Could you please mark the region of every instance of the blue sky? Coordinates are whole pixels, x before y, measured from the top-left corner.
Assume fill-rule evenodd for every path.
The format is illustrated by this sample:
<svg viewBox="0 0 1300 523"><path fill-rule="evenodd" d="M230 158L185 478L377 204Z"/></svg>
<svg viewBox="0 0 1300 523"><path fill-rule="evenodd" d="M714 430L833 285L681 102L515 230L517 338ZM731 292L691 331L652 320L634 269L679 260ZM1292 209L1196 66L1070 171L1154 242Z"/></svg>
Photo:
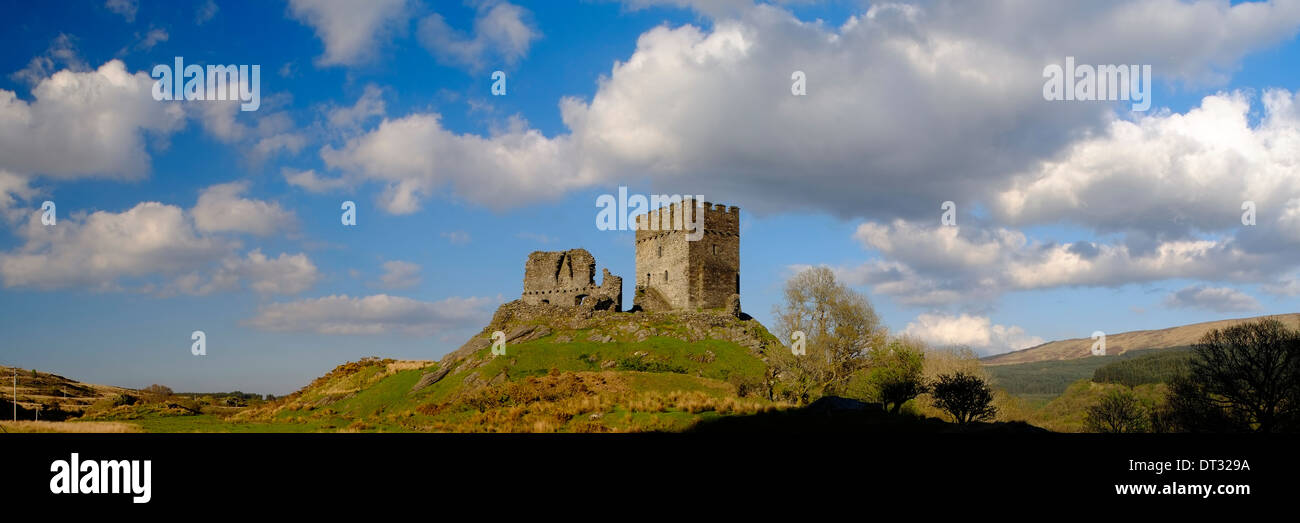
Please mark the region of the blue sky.
<svg viewBox="0 0 1300 523"><path fill-rule="evenodd" d="M1300 3L1139 0L1132 2L863 2L631 1L545 2L384 0L372 2L272 1L112 2L3 2L8 45L0 69L0 362L116 385L288 393L341 362L367 356L436 360L482 327L498 304L518 297L528 252L582 247L630 283L634 268L631 233L596 230L594 200L623 186L640 193L694 194L742 208L742 304L767 324L785 278L802 266L825 265L868 296L891 331L993 354L1051 340L1295 310L1300 302L1300 104L1296 103ZM1085 64L1152 65L1152 110L1135 113L1127 101L1048 101L1042 95L1042 69L1070 56ZM178 56L191 64L260 65L260 108L245 113L230 101L154 101L150 71ZM207 356L190 355L190 332L207 334ZM956 227L940 224L943 201L957 202ZM357 203L357 226L342 226L340 204ZM1241 203L1256 203L1257 225L1241 225ZM791 94L791 72L806 72L806 95ZM56 203L58 223L41 224L41 203ZM506 73L506 95L492 95L492 72Z"/></svg>

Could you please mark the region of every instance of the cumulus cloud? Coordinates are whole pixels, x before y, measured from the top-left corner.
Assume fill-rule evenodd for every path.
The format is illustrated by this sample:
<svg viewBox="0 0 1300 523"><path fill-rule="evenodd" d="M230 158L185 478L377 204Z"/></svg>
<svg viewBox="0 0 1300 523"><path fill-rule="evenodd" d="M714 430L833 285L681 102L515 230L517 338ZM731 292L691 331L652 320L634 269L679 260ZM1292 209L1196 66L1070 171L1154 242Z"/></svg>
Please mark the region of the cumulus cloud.
<svg viewBox="0 0 1300 523"><path fill-rule="evenodd" d="M472 35L450 27L440 14L434 13L420 20L418 34L421 42L440 62L467 67L473 70L481 69L490 61L498 61L506 65L512 65L526 55L532 42L540 37L540 33L529 20L530 14L526 9L508 2L487 1L479 4Z"/></svg>
<svg viewBox="0 0 1300 523"><path fill-rule="evenodd" d="M1225 287L1208 287L1201 285L1194 285L1179 290L1168 295L1164 302L1167 307L1176 308L1192 308L1210 310L1217 312L1234 312L1259 310L1261 306L1256 299L1238 290Z"/></svg>
<svg viewBox="0 0 1300 523"><path fill-rule="evenodd" d="M6 288L32 288L46 290L80 288L98 291L131 291L167 295L179 293L204 294L235 289L244 284L256 292L264 294L297 294L310 288L320 278L316 267L305 254L283 254L271 259L256 248L242 257L237 254L239 243L219 236L203 234L194 224L195 220L179 207L155 202L143 202L123 212L97 211L89 214L75 213L59 219L57 226L43 226L37 211L15 232L24 242L12 251L0 252L0 276Z"/></svg>
<svg viewBox="0 0 1300 523"><path fill-rule="evenodd" d="M1075 286L1116 286L1178 278L1267 282L1291 263L1289 256L1280 252L1257 252L1244 249L1235 239L1195 239L1163 241L1141 249L1122 243L1085 242L1063 243L1033 240L1020 232L1002 228L941 226L936 219L931 227L899 220L887 225L870 222L859 225L854 237L866 248L877 252L884 258L837 270L851 284L872 285L875 292L890 295L909 305L937 305L986 301L1008 291Z"/></svg>
<svg viewBox="0 0 1300 523"><path fill-rule="evenodd" d="M327 121L330 128L339 134L350 135L360 130L362 125L374 118L384 116L386 112L385 102L382 97L384 91L376 85L371 84L366 86L363 93L354 105L347 107L336 107L329 110L327 114Z"/></svg>
<svg viewBox="0 0 1300 523"><path fill-rule="evenodd" d="M325 53L316 60L317 64L325 66L338 65L355 65L371 57L376 50L379 41L383 36L402 30L409 16L407 0L373 0L362 2L347 0L290 0L289 7L291 15L296 19L312 27L324 45Z"/></svg>
<svg viewBox="0 0 1300 523"><path fill-rule="evenodd" d="M476 325L488 316L487 307L495 302L491 298L471 297L467 298L451 297L434 303L403 297L380 294L362 297L339 295L262 306L256 315L248 320L248 324L258 329L282 332L312 332L329 335L342 334L377 334L396 332L412 335L428 336L444 330Z"/></svg>
<svg viewBox="0 0 1300 523"><path fill-rule="evenodd" d="M150 172L149 157L145 145L146 132L164 137L179 129L184 124L184 112L179 104L159 103L152 98L151 91L154 80L143 72L129 74L122 61L112 60L93 71L78 72L64 69L40 81L32 90L33 102L18 99L14 92L0 89L0 168L23 174L37 174L59 179L94 177L134 180L145 177ZM92 120L96 125L85 125Z"/></svg>
<svg viewBox="0 0 1300 523"><path fill-rule="evenodd" d="M240 111L241 100L208 101L191 106L191 111L197 116L207 134L221 142L239 146L247 159L255 163L263 161L278 153L285 152L292 154L301 150L307 143L307 136L297 128L292 119L286 112L272 107L285 103L290 97L286 94L263 98L262 108L257 111ZM240 78L241 83L246 84L248 78Z"/></svg>
<svg viewBox="0 0 1300 523"><path fill-rule="evenodd" d="M40 192L30 185L30 181L25 177L0 169L0 215L8 221L16 221L23 211L18 209L19 202L31 200Z"/></svg>
<svg viewBox="0 0 1300 523"><path fill-rule="evenodd" d="M198 235L181 208L156 202L143 202L122 213L97 211L79 219L75 216L60 219L56 227L42 226L36 213L18 233L26 242L17 250L0 254L0 274L6 287L31 287L45 289L79 287L101 290L119 289L119 278L140 278L156 274L175 274L220 258L234 248L230 241Z"/></svg>
<svg viewBox="0 0 1300 523"><path fill-rule="evenodd" d="M397 260L393 260L383 263L384 272L372 286L387 289L400 289L412 287L419 284L421 280L420 274L421 268L418 264Z"/></svg>
<svg viewBox="0 0 1300 523"><path fill-rule="evenodd" d="M519 205L582 186L647 177L670 193L728 194L756 212L815 209L842 216L919 218L939 202L960 197L990 201L1008 186L1008 173L1024 172L1055 155L1080 136L1109 124L1115 104L1046 102L1042 97L1042 67L1071 55L1086 63L1149 63L1158 74L1188 82L1221 81L1243 55L1293 36L1300 23L1300 5L1290 2L1238 4L1157 0L1063 6L1004 1L980 4L942 0L917 4L878 4L838 26L803 21L779 6L757 5L717 18L707 30L693 25L655 27L640 36L632 56L616 62L590 99L565 98L558 104L567 132L549 138L516 122L507 131L485 136L456 134L441 127L438 114L414 114L387 120L355 143L322 151L330 167L364 173L356 181L378 180L387 186L387 210L408 213L437 186L450 186L454 195L487 205ZM490 150L490 192L464 187L465 164ZM808 96L790 95L791 73L806 73ZM431 150L439 150L450 162L432 162ZM557 181L552 187L537 187L538 177Z"/></svg>
<svg viewBox="0 0 1300 523"><path fill-rule="evenodd" d="M282 253L277 258L269 258L259 249L255 249L242 258L233 256L223 259L216 270L206 277L197 271L178 276L160 290L159 295L181 294L204 295L238 289L243 284L258 294L267 295L273 294L288 295L298 294L311 288L320 278L319 271L307 256L301 253L293 255Z"/></svg>
<svg viewBox="0 0 1300 523"><path fill-rule="evenodd" d="M1300 106L1294 93L1271 88L1262 95L1263 114L1252 127L1250 95L1241 91L1206 96L1198 106L1185 113L1159 113L1132 121L1114 118L1103 131L1072 144L1061 156L1042 162L1020 175L992 201L997 218L1009 224L1031 224L1070 220L1104 231L1144 231L1184 236L1197 231L1222 231L1241 227L1242 202L1254 201L1262 221L1288 225L1289 230L1300 231L1300 220L1290 221L1300 209L1292 198L1300 192L1300 177L1295 176L1295 165L1300 164Z"/></svg>
<svg viewBox="0 0 1300 523"><path fill-rule="evenodd" d="M371 180L385 185L379 200L381 207L392 214L408 214L419 210L422 200L441 187L450 186L456 195L492 208L504 208L547 197L556 198L567 190L588 183L567 164L571 156L564 141L550 140L521 120L513 120L508 127L489 137L472 134L458 134L442 127L439 114L415 114L397 119L384 119L374 131L348 141L342 148L323 147L321 155L326 165L361 180Z"/></svg>
<svg viewBox="0 0 1300 523"><path fill-rule="evenodd" d="M1037 336L1028 336L1022 327L993 324L988 317L968 315L951 315L927 313L920 315L904 329L903 334L915 337L935 346L967 346L984 356L1018 350L1042 344L1044 340Z"/></svg>
<svg viewBox="0 0 1300 523"><path fill-rule="evenodd" d="M262 236L270 235L278 230L282 230L294 222L294 215L281 207L278 203L240 197L248 190L249 182L233 182L209 186L202 191L192 212L197 229L204 232L244 232Z"/></svg>

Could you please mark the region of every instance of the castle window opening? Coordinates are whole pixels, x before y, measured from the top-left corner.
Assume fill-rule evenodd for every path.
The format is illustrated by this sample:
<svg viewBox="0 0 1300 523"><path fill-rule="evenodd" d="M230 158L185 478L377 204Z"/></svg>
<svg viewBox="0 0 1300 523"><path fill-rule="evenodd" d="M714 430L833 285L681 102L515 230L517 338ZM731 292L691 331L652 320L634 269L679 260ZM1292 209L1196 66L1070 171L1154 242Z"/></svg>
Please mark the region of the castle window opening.
<svg viewBox="0 0 1300 523"><path fill-rule="evenodd" d="M666 269L664 272L664 282L667 283L668 281L668 272Z"/></svg>

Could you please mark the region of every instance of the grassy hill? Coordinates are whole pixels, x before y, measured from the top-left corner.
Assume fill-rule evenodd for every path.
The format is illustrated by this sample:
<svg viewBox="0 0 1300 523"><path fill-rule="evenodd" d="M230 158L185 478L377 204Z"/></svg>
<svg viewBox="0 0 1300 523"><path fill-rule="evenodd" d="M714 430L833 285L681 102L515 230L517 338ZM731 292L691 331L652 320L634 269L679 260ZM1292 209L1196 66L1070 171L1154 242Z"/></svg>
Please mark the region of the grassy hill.
<svg viewBox="0 0 1300 523"><path fill-rule="evenodd" d="M1184 347L1194 344L1207 332L1246 322L1269 318L1278 319L1292 328L1300 326L1300 313L1286 314L1214 321L1155 330L1134 331L1107 335L1106 340L1107 356L1120 355L1130 351ZM982 363L990 366L1019 364L1036 362L1072 360L1092 358L1091 349L1093 342L1092 338L1078 338L1049 342L1030 348L985 358Z"/></svg>
<svg viewBox="0 0 1300 523"><path fill-rule="evenodd" d="M1172 347L1162 350L1135 350L1116 355L1097 356L1077 359L1040 361L1015 364L985 366L995 385L1011 394L1029 399L1050 398L1060 395L1072 384L1080 380L1092 379L1099 369L1114 367L1121 362L1144 360L1163 353L1181 355L1176 357L1184 357L1190 353L1190 347Z"/></svg>
<svg viewBox="0 0 1300 523"><path fill-rule="evenodd" d="M501 307L490 324L461 347L438 361L404 361L370 358L341 365L289 396L243 408L200 408L188 411L181 405L124 405L86 419L128 422L150 432L227 431L286 432L321 431L430 431L589 432L683 430L699 422L722 416L759 413L790 406L765 400L763 349L782 346L759 322L712 312L619 313L512 302ZM492 332L506 333L505 355L492 354Z"/></svg>
<svg viewBox="0 0 1300 523"><path fill-rule="evenodd" d="M0 419L9 419L13 416L14 386L14 376L17 375L18 420L33 420L39 405L42 419L60 419L69 415L78 415L97 402L131 390L120 387L85 383L54 374L34 370L0 366Z"/></svg>

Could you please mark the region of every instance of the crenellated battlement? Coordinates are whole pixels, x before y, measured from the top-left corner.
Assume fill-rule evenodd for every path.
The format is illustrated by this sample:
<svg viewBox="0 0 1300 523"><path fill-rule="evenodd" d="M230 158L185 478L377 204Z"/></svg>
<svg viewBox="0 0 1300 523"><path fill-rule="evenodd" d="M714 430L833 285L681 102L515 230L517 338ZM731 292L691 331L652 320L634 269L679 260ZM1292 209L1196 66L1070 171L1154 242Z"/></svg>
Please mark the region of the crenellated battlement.
<svg viewBox="0 0 1300 523"><path fill-rule="evenodd" d="M694 231L697 224L702 225L705 234L723 234L739 236L739 207L705 201L698 201L689 197L671 203L635 217L636 236L638 242L644 238L657 237L663 233L682 232L689 233Z"/></svg>

